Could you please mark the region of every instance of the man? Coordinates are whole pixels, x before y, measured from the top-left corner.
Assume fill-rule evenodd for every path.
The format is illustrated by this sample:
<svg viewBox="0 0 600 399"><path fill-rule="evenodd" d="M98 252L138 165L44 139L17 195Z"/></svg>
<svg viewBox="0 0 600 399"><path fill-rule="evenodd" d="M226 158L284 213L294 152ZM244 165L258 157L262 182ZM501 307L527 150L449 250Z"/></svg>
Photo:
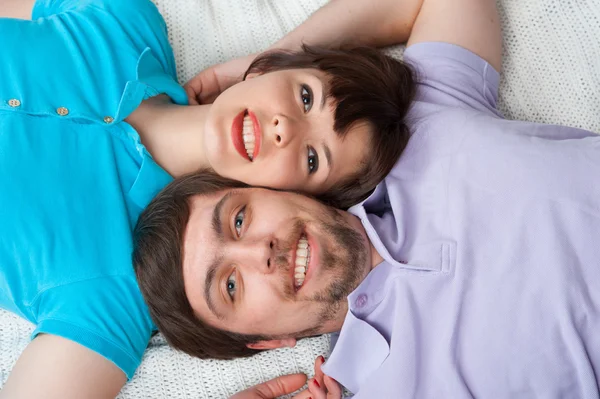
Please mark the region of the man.
<svg viewBox="0 0 600 399"><path fill-rule="evenodd" d="M519 142L528 157L514 153L519 172L503 166L501 156L473 154L475 148L484 149L488 137L471 136L454 146L440 146L438 157L430 160L432 150L424 137L368 200L350 210L361 218L327 207L302 195L250 188L202 172L169 185L142 214L136 232L135 266L140 285L159 328L173 345L196 356L228 358L249 355L263 349L294 345L297 338L341 330L339 339L323 370L359 397L598 397L600 357L600 248L600 192L588 179L600 171L600 136L566 142L527 137ZM547 171L537 168L542 157L530 150L555 145L544 153ZM572 158L574 144L581 159ZM484 173L472 168L476 161ZM519 147L507 146L511 153ZM500 146L497 153L507 155Z"/></svg>

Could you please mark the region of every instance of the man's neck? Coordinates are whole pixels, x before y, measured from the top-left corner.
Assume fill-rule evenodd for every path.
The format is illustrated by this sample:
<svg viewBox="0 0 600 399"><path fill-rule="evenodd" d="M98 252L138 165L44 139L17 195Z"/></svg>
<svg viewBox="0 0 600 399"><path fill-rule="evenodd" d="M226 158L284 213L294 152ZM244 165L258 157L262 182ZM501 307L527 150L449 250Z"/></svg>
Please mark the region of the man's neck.
<svg viewBox="0 0 600 399"><path fill-rule="evenodd" d="M144 101L126 120L139 134L142 142L158 164L175 178L209 166L205 156L203 134L206 117L211 105L189 106L184 106L171 103L166 95L160 95Z"/></svg>
<svg viewBox="0 0 600 399"><path fill-rule="evenodd" d="M384 259L379 253L373 245L371 241L369 239L369 243L371 250L371 270L372 270L378 265L384 261Z"/></svg>

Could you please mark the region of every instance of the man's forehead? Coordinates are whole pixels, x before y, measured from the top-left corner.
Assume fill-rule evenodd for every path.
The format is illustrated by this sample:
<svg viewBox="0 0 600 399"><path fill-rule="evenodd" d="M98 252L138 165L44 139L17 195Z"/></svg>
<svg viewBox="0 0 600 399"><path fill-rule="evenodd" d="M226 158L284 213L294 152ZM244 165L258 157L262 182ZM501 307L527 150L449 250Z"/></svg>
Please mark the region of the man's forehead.
<svg viewBox="0 0 600 399"><path fill-rule="evenodd" d="M226 189L220 190L207 194L197 194L191 197L190 198L190 206L191 212L201 210L205 208L210 208L214 207L219 200L228 193L232 192L235 189L230 188Z"/></svg>
<svg viewBox="0 0 600 399"><path fill-rule="evenodd" d="M233 194L233 189L224 189L208 194L195 195L189 199L190 213L183 241L183 265L184 283L187 297L194 309L201 309L206 307L203 290L206 274L210 260L218 256L218 238L213 231L211 220L216 206L227 196Z"/></svg>
<svg viewBox="0 0 600 399"><path fill-rule="evenodd" d="M208 194L200 194L190 197L189 203L190 209L189 219L186 228L184 240L184 249L187 254L191 242L205 241L215 236L211 234L211 225L212 217L216 207L220 204L222 206L226 199L234 194L234 189L224 189Z"/></svg>

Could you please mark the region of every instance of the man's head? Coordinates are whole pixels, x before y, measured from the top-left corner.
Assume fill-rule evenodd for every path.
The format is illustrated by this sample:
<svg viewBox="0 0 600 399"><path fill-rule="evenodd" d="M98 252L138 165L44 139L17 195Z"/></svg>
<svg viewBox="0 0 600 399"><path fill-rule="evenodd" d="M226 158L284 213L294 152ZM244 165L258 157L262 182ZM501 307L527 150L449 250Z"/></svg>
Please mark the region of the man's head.
<svg viewBox="0 0 600 399"><path fill-rule="evenodd" d="M372 263L371 247L358 219L347 213L333 209L303 195L248 187L207 172L202 172L175 181L162 191L142 214L135 231L134 265L140 286L154 320L171 345L196 357L231 358L251 355L262 349L294 345L297 338L339 330L347 310L346 299L370 271Z"/></svg>

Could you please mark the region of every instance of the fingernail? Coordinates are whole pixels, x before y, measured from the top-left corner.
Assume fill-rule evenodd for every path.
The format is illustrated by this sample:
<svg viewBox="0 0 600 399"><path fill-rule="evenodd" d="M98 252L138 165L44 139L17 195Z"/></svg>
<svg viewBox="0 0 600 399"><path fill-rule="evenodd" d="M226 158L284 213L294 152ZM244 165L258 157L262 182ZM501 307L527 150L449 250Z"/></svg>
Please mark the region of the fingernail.
<svg viewBox="0 0 600 399"><path fill-rule="evenodd" d="M325 362L325 360L323 356L321 355L317 357L322 361L320 362Z"/></svg>
<svg viewBox="0 0 600 399"><path fill-rule="evenodd" d="M319 389L320 387L320 385L316 379L313 380L315 384Z"/></svg>

